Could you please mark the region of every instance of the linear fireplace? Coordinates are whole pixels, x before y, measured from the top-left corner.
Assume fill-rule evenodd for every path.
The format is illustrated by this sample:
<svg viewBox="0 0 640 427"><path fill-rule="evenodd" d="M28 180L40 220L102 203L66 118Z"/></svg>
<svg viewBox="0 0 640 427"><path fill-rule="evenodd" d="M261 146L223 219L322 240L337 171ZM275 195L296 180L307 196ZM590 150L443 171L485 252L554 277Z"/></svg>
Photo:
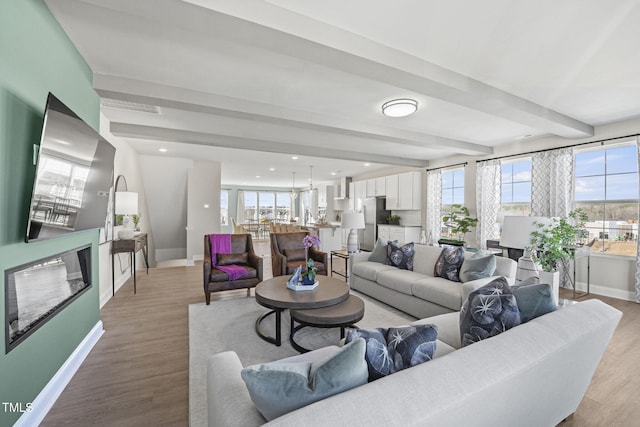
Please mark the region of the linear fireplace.
<svg viewBox="0 0 640 427"><path fill-rule="evenodd" d="M8 353L31 334L91 287L91 246L84 246L75 249L5 270L5 352Z"/></svg>

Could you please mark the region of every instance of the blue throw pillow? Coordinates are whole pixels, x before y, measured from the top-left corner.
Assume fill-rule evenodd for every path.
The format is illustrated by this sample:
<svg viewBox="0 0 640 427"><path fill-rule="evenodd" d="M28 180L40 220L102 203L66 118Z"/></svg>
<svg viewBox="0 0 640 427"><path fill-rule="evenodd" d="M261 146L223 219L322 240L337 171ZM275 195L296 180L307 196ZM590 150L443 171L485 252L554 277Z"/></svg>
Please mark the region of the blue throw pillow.
<svg viewBox="0 0 640 427"><path fill-rule="evenodd" d="M468 299L463 305L460 312L460 323L461 343L462 347L499 334L521 323L520 314L517 302L505 278L499 277L488 284L470 293Z"/></svg>
<svg viewBox="0 0 640 427"><path fill-rule="evenodd" d="M442 250L438 258L434 267L434 277L441 277L451 281L460 282L459 273L461 267L464 260L464 247L460 246L449 246L445 245Z"/></svg>
<svg viewBox="0 0 640 427"><path fill-rule="evenodd" d="M241 376L246 385L253 403L262 415L269 421L307 405L366 383L368 375L367 366L364 358L365 350L365 341L361 339L346 345L327 359L314 362L276 362L244 368L241 372Z"/></svg>
<svg viewBox="0 0 640 427"><path fill-rule="evenodd" d="M387 264L394 266L400 269L413 270L414 246L413 242L400 246L394 241L389 241L387 245Z"/></svg>
<svg viewBox="0 0 640 427"><path fill-rule="evenodd" d="M388 242L382 238L378 238L375 245L374 249L369 256L368 261L382 263L386 263L387 259L387 248Z"/></svg>
<svg viewBox="0 0 640 427"><path fill-rule="evenodd" d="M522 284L520 285L511 287L512 292L515 297L520 313L522 324L540 316L556 310L557 306L553 296L552 286L548 284Z"/></svg>
<svg viewBox="0 0 640 427"><path fill-rule="evenodd" d="M461 282L466 282L478 279L490 277L492 276L496 268L496 259L494 254L483 251L479 251L471 257L465 258L460 269L459 277Z"/></svg>
<svg viewBox="0 0 640 427"><path fill-rule="evenodd" d="M437 334L437 329L435 325L425 324L427 325L413 325L404 327L384 328L378 328L374 330L366 330L347 328L345 343L362 338L366 340L366 350L365 357L368 368L370 381L389 375L393 373L431 360L435 351Z"/></svg>

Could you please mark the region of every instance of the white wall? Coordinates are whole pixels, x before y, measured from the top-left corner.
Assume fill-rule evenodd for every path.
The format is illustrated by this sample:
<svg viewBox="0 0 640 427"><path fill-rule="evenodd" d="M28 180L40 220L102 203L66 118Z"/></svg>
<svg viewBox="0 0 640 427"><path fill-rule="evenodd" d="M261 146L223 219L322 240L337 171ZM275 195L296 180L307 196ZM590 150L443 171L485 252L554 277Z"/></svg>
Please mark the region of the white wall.
<svg viewBox="0 0 640 427"><path fill-rule="evenodd" d="M204 252L203 239L204 234L220 233L220 199L221 177L221 166L220 162L194 161L192 167L188 170L187 213L186 251L187 265L193 265L194 260L202 260Z"/></svg>
<svg viewBox="0 0 640 427"><path fill-rule="evenodd" d="M139 156L126 141L110 133L108 119L101 112L100 117L100 134L116 148L114 163L114 182L119 175L123 175L126 179L129 191L139 192L140 229L148 234L149 252L149 262L151 266L155 266L154 249L154 237L149 221L149 209L147 208L145 187L143 183ZM99 282L100 296L100 306L102 307L112 296L111 242L100 244L99 251L100 278ZM116 254L114 265L115 269L114 278L116 291L122 286L131 275L131 267L128 254ZM140 269L144 268L142 253L137 253L136 266Z"/></svg>
<svg viewBox="0 0 640 427"><path fill-rule="evenodd" d="M140 160L143 179L146 192L147 203L150 213L150 227L154 231L155 247L155 257L157 261L186 258L187 250L186 228L187 224L187 181L188 169L193 166L193 160L181 158L159 156L141 155Z"/></svg>

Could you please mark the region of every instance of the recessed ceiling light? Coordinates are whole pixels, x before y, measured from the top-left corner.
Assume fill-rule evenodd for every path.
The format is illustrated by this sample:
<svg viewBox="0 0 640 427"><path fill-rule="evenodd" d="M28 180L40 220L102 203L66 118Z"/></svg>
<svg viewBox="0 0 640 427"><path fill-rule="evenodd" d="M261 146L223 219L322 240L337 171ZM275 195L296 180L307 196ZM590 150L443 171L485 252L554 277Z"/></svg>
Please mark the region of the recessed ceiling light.
<svg viewBox="0 0 640 427"><path fill-rule="evenodd" d="M368 167L369 165L370 167L370 163L364 163L364 166Z"/></svg>
<svg viewBox="0 0 640 427"><path fill-rule="evenodd" d="M276 169L272 167L268 169L270 170L268 171L275 171Z"/></svg>
<svg viewBox="0 0 640 427"><path fill-rule="evenodd" d="M291 159L296 160L298 160L299 157L297 156L292 156Z"/></svg>
<svg viewBox="0 0 640 427"><path fill-rule="evenodd" d="M256 178L260 178L260 175L256 175Z"/></svg>
<svg viewBox="0 0 640 427"><path fill-rule="evenodd" d="M336 174L336 172L331 172L330 174L333 176L337 175Z"/></svg>
<svg viewBox="0 0 640 427"><path fill-rule="evenodd" d="M418 103L416 100L405 98L396 99L385 102L382 106L382 110L383 114L389 117L404 117L412 114L416 112L418 107Z"/></svg>
<svg viewBox="0 0 640 427"><path fill-rule="evenodd" d="M162 153L169 151L165 148L159 148L158 152L159 151L160 152L164 152Z"/></svg>

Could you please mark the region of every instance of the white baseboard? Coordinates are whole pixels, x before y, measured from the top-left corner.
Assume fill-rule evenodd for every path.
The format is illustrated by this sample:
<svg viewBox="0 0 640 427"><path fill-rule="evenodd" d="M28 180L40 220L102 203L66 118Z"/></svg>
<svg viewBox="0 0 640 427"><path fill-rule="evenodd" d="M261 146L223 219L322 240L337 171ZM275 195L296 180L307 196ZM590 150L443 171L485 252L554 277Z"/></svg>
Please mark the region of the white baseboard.
<svg viewBox="0 0 640 427"><path fill-rule="evenodd" d="M100 338L104 332L102 321L98 321L92 329L56 373L34 400L31 405L32 411L23 413L13 427L25 427L36 426L40 424L81 365L91 350Z"/></svg>
<svg viewBox="0 0 640 427"><path fill-rule="evenodd" d="M116 279L114 288L116 292L122 287L131 276L130 269L127 269L123 275ZM100 309L102 309L105 304L112 298L114 289L110 287L104 291L100 296Z"/></svg>
<svg viewBox="0 0 640 427"><path fill-rule="evenodd" d="M591 284L589 288L589 293L628 301L635 302L635 292L624 290L603 286L595 285ZM586 292L587 288L586 283L582 282L578 282L576 287L578 291Z"/></svg>

